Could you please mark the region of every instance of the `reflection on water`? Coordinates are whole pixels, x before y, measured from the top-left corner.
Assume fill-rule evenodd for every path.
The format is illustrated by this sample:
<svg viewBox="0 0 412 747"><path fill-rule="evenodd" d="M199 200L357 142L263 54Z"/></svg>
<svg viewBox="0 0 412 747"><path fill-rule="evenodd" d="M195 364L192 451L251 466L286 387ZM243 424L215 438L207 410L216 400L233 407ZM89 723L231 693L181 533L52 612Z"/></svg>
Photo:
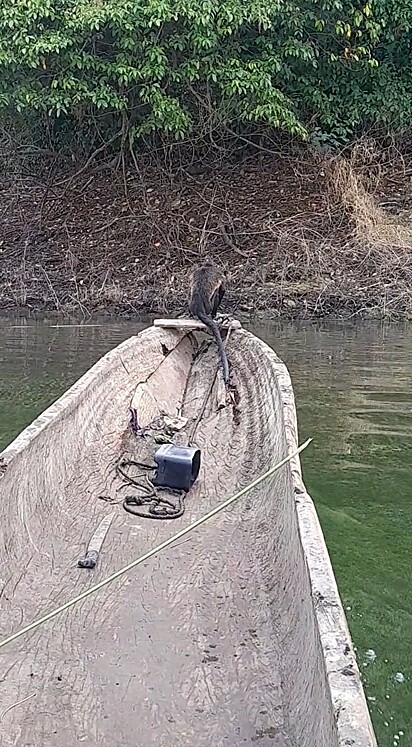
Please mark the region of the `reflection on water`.
<svg viewBox="0 0 412 747"><path fill-rule="evenodd" d="M412 592L410 582L410 540L412 528L412 393L411 386L412 354L412 327L335 324L303 325L272 323L253 325L253 331L272 346L288 365L294 385L299 419L300 441L311 435L315 440L302 457L305 481L316 504L331 556L352 634L380 747L412 746ZM52 327L55 322L47 320L39 324L4 321L0 333L0 449L106 351L143 327L129 322L103 322L98 326ZM368 660L364 653L371 648L378 654L375 661ZM397 671L405 675L405 682L394 681Z"/></svg>

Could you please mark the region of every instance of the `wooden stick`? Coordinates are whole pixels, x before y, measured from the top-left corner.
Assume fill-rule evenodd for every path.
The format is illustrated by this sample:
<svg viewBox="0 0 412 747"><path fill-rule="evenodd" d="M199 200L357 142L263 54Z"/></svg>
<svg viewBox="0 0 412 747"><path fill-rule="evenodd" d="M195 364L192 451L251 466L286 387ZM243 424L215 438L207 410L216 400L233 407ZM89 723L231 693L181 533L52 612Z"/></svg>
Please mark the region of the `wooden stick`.
<svg viewBox="0 0 412 747"><path fill-rule="evenodd" d="M193 330L207 330L207 326L198 320L186 318L166 319L161 318L153 320L153 327L169 328ZM229 328L232 330L240 329L242 326L240 321L236 319L231 319L218 324L224 329Z"/></svg>

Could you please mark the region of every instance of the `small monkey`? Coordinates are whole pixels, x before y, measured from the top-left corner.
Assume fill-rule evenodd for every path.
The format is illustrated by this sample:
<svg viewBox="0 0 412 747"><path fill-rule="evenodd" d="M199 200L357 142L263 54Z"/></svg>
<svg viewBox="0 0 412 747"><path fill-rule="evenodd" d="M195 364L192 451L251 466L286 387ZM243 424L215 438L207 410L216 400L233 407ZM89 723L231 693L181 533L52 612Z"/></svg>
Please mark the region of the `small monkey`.
<svg viewBox="0 0 412 747"><path fill-rule="evenodd" d="M197 318L206 325L214 337L217 344L221 363L223 370L223 376L225 384L228 385L229 381L229 367L226 352L222 340L219 328L215 321L216 313L225 293L224 276L222 272L211 262L207 262L194 270L191 276L190 290L189 295L189 310L191 315Z"/></svg>

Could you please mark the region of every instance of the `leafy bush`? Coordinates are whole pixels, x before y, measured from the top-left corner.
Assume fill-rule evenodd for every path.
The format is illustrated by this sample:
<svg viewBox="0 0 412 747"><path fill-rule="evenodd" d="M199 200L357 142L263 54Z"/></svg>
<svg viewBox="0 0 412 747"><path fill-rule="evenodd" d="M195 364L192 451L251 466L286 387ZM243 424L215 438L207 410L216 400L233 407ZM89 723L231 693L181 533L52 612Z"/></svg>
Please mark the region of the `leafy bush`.
<svg viewBox="0 0 412 747"><path fill-rule="evenodd" d="M18 121L53 147L82 140L90 148L111 140L117 148L153 133L179 139L198 137L216 138L224 130L238 131L252 122L305 137L312 129L344 140L365 124L384 124L398 130L409 126L411 111L411 75L409 66L411 13L408 0L383 0L372 7L371 0L306 0L60 0L3 0L0 10L0 113L5 121Z"/></svg>

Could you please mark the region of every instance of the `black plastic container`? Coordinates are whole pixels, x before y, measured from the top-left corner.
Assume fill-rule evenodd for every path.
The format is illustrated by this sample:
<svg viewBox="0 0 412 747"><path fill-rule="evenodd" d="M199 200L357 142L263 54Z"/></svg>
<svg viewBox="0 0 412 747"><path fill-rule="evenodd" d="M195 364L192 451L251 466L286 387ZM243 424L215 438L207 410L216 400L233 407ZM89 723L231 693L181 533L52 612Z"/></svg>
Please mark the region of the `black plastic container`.
<svg viewBox="0 0 412 747"><path fill-rule="evenodd" d="M154 455L154 460L158 466L154 477L152 481L156 487L163 487L178 490L189 491L198 476L200 468L201 454L199 449L191 447L183 447L172 444L162 444Z"/></svg>

